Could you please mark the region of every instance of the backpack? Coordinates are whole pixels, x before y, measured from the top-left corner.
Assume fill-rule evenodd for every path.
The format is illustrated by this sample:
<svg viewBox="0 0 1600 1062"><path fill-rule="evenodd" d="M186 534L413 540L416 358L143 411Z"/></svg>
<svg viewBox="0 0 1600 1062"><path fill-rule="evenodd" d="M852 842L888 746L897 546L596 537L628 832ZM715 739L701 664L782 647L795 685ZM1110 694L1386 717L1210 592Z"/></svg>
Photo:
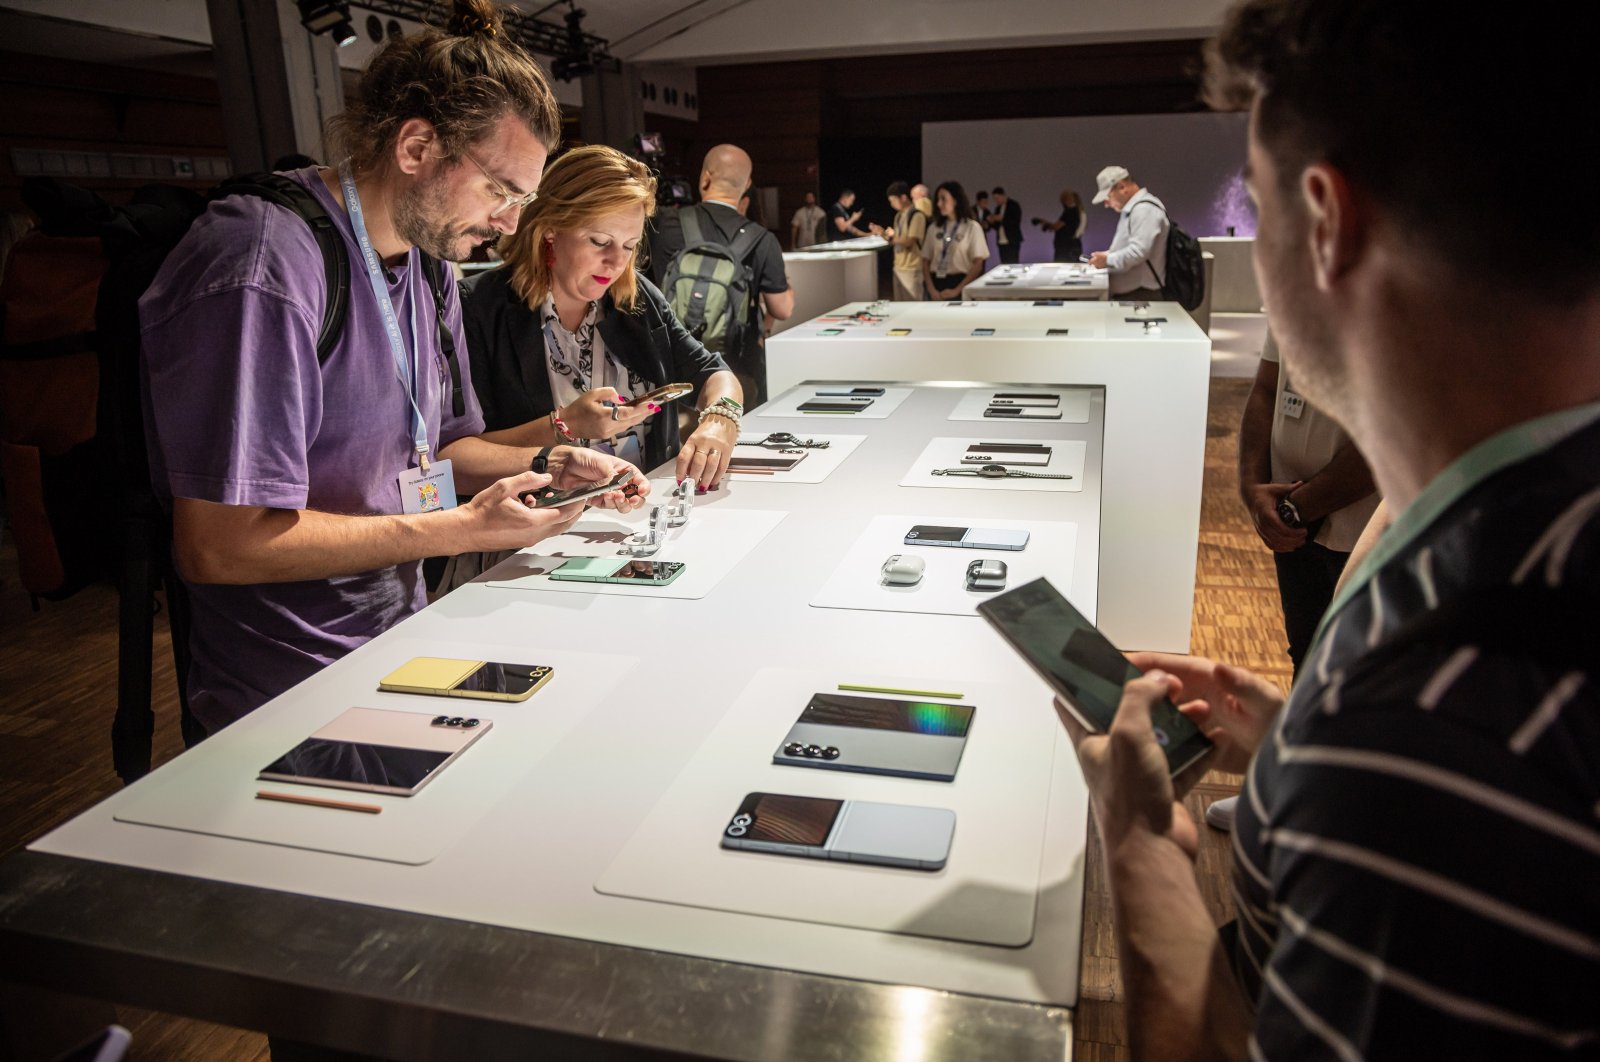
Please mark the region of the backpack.
<svg viewBox="0 0 1600 1062"><path fill-rule="evenodd" d="M43 179L24 190L30 206L45 220L45 230L100 237L109 263L99 284L95 308L95 344L100 367L97 435L104 446L120 520L118 705L112 735L114 767L126 783L149 772L153 729L150 686L153 593L161 584L166 588L185 743L191 747L206 735L190 713L187 700L189 601L170 560L171 520L152 487L148 462L141 386L141 331L137 304L166 259L213 200L240 194L264 198L293 212L307 222L322 252L327 298L317 340L318 363L325 363L342 334L349 302L350 259L335 222L313 194L286 176L268 173L230 178L207 196L165 185L139 189L128 207L112 207L97 196L59 181ZM421 264L433 297L441 347L451 372L453 412L462 416L465 404L457 353L445 317L441 265L425 254ZM104 503L105 468L78 486Z"/></svg>
<svg viewBox="0 0 1600 1062"><path fill-rule="evenodd" d="M1163 205L1147 200L1135 205L1149 205L1158 208L1167 216L1169 224L1166 249L1167 277L1156 276L1153 266L1147 258L1146 263L1166 299L1178 302L1186 311L1194 311L1204 301L1205 289L1203 254L1199 241L1182 229L1167 213Z"/></svg>
<svg viewBox="0 0 1600 1062"><path fill-rule="evenodd" d="M745 353L748 338L756 328L753 273L747 261L765 232L764 228L747 220L730 240L724 241L723 234L703 207L681 208L677 213L683 227L685 246L673 259L665 273L663 289L673 311L691 334L713 352L735 356Z"/></svg>

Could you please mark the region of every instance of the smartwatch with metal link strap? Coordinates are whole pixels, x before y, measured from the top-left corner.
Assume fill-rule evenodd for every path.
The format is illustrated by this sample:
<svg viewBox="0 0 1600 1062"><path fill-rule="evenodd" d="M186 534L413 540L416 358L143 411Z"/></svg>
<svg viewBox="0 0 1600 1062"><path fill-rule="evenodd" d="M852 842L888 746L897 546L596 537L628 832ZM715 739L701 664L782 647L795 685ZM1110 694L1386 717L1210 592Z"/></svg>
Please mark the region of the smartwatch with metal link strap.
<svg viewBox="0 0 1600 1062"><path fill-rule="evenodd" d="M975 467L949 468L932 470L932 476L952 476L961 475L992 479L1009 478L1028 478L1062 480L1068 480L1075 478L1069 474L1052 474L1032 472L1011 468L997 464L991 464Z"/></svg>

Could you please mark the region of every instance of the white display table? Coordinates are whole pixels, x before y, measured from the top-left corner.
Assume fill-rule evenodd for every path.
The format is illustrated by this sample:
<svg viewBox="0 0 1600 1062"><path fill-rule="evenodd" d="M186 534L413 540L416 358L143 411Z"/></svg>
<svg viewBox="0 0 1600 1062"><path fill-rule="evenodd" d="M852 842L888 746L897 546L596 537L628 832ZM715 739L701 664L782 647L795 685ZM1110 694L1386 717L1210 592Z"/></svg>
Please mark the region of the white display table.
<svg viewBox="0 0 1600 1062"><path fill-rule="evenodd" d="M978 300L1104 300L1108 298L1107 272L1079 263L1031 263L1018 265L1001 265L982 275L963 291L967 298Z"/></svg>
<svg viewBox="0 0 1600 1062"><path fill-rule="evenodd" d="M1188 652L1192 616L1210 367L1210 340L1176 303L1069 302L1059 307L988 300L984 302L851 304L773 338L767 346L771 394L805 379L854 378L878 380L983 380L1027 384L1101 385L1107 389L1099 622L1109 637L1125 648ZM853 318L866 311L871 320Z"/></svg>
<svg viewBox="0 0 1600 1062"><path fill-rule="evenodd" d="M786 321L772 321L771 334L776 335L795 325L820 315L834 307L849 302L869 302L878 296L878 263L876 254L870 249L820 250L809 248L803 251L784 253L784 267L795 296L795 310Z"/></svg>
<svg viewBox="0 0 1600 1062"><path fill-rule="evenodd" d="M576 1036L610 1038L609 1012L626 1007L629 1042L734 1057L771 1057L761 1034L785 1027L795 1007L840 1026L834 1057L873 1057L883 1038L850 1041L872 1023L897 1019L864 981L946 990L920 996L917 1043L929 1029L962 1043L942 1022L973 1017L939 1002L989 996L986 1036L1000 1036L1011 1059L1070 1055L1070 1027L1058 1009L1076 1003L1088 800L1071 746L1053 716L1048 689L979 617L815 606L811 600L879 514L924 514L992 527L1040 521L1075 524L1073 548L1027 555L1092 616L1096 607L1105 393L1092 389L1083 422L991 425L951 419L968 389L925 385L883 420L747 416L743 436L775 431L867 437L821 484L741 476L696 503L700 517L724 509L780 512L783 518L700 600L511 589L489 585L520 556L438 602L189 752L43 838L9 866L25 878L26 861L65 856L106 866L106 890L138 871L138 888L156 904L231 882L272 908L274 892L295 894L296 916L268 954L236 958L261 976L235 1012L202 990L208 970L186 950L160 956L165 999L205 998L204 1013L243 1024L271 1013L259 993L276 990L265 968L285 959L296 988L320 1003L407 1010L440 979L426 975L417 985L364 983L335 939L360 909L379 921L423 916L613 945L593 969L571 972L567 1013L520 1018L573 1026ZM841 881L870 873L875 888L903 880L928 901L892 933L828 923L827 865L797 861L820 906L804 921L602 894L596 886L658 802L696 760L749 683L771 668L803 669L819 692L843 682L967 692L979 713L956 781L939 783L773 766L765 730L728 765L728 811L756 783L778 791L962 808L948 868L936 875L839 865ZM359 828L359 815L284 806L306 823L304 848L137 825L117 818L154 792L176 788L200 807L239 801L264 763L351 705L492 718L495 728L416 797L453 826L453 842L421 866L331 854L323 832ZM988 866L977 854L1012 828L985 779L1044 753L1040 785L1021 797L1037 809L1033 833L1009 841L1041 851L1033 939L1019 948L936 939L941 906L981 902ZM1071 493L896 486L933 436L1054 441L1083 452L1080 489ZM554 664L551 684L524 703L450 700L376 692L378 678L418 654ZM847 979L821 1015L753 974L733 1019L695 992L725 976L726 962ZM458 973L495 998L541 967L536 955L496 955L489 969ZM722 820L686 828L683 858L716 863ZM652 1000L678 995L676 1009L617 992L634 954L657 982L637 989ZM698 1040L684 1013L747 1037L734 1045ZM454 947L449 933L415 942L395 927L383 949ZM0 932L37 936L19 902L0 915ZM410 813L403 798L349 796L384 803L384 819ZM28 884L46 894L62 876L51 864ZM94 931L68 924L63 935L110 948ZM459 1057L432 1045L417 1056Z"/></svg>

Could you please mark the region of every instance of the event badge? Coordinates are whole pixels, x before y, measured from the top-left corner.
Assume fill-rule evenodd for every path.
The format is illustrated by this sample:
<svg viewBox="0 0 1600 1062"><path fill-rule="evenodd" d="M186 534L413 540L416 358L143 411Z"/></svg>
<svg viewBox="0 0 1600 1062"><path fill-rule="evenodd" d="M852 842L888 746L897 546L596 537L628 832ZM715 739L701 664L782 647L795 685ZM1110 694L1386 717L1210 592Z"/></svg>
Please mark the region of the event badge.
<svg viewBox="0 0 1600 1062"><path fill-rule="evenodd" d="M1292 419L1299 419L1305 410L1306 402L1302 397L1290 391L1284 390L1282 398L1282 411L1285 416Z"/></svg>
<svg viewBox="0 0 1600 1062"><path fill-rule="evenodd" d="M408 468L398 476L403 511L408 514L442 511L456 507L457 499L450 459L431 462L426 472L421 468Z"/></svg>

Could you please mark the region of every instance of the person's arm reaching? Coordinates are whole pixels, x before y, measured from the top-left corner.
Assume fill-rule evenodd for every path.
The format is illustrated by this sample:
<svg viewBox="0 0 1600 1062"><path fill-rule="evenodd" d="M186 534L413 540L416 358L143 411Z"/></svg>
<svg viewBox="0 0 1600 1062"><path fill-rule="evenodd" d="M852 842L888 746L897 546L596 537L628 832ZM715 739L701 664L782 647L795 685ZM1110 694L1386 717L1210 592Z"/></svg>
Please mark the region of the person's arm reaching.
<svg viewBox="0 0 1600 1062"><path fill-rule="evenodd" d="M490 483L463 506L441 512L391 515L350 515L227 504L176 497L173 504L174 552L180 572L187 581L198 583L248 584L324 579L382 568L423 558L464 552L523 548L563 531L583 513L583 504L537 510L519 496L549 484L564 488L607 479L628 464L620 459L585 449L561 446L551 454L549 475L523 471ZM440 456L486 468L510 454L526 454L521 467L526 470L533 453L462 438L441 451ZM619 490L588 501L625 511L642 506L650 484L637 475L638 496L626 499Z"/></svg>

